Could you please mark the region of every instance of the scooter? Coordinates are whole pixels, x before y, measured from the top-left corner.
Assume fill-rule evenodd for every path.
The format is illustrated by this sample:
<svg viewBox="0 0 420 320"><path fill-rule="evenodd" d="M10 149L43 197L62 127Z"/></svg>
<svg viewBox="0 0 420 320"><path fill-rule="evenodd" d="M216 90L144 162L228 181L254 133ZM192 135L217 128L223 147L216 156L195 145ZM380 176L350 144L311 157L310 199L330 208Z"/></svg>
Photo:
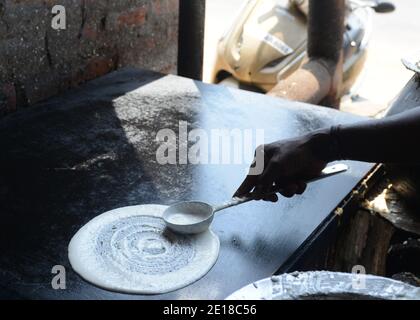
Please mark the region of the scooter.
<svg viewBox="0 0 420 320"><path fill-rule="evenodd" d="M249 0L245 4L232 26L219 41L217 58L212 73L212 82L257 92L265 93L269 91L281 80L287 77L302 65L306 57L307 35L307 20L309 0ZM355 0L346 0L346 7L345 31L343 45L343 84L341 88L340 97L348 93L361 73L367 57L368 47L371 36L373 13L385 13L394 11L396 7L390 2Z"/></svg>

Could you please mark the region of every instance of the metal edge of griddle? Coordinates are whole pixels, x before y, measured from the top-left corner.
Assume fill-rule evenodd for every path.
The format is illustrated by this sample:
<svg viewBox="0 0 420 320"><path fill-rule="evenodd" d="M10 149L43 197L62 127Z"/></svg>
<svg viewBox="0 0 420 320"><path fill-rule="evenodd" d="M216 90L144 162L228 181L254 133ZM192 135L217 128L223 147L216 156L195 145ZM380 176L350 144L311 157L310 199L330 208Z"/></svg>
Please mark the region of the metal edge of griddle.
<svg viewBox="0 0 420 320"><path fill-rule="evenodd" d="M348 221L350 217L350 212L354 211L358 206L359 195L364 195L385 175L385 168L383 164L375 164L360 182L349 192L335 209L331 213L298 248L274 274L275 275L296 271L311 271L318 270L313 266L316 266L316 262L307 263L309 252L312 256L318 252L316 247L318 246L324 256L317 257L325 259L329 251L325 249L325 243L334 237L334 233L339 225ZM339 208L343 209L342 214L338 215L335 211Z"/></svg>

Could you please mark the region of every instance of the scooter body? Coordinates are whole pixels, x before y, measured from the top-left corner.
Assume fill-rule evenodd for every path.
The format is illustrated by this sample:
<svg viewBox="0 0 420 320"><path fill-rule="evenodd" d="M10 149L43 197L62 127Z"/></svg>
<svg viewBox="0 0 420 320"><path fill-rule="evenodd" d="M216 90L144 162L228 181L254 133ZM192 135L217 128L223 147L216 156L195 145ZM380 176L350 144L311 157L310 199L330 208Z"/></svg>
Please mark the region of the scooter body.
<svg viewBox="0 0 420 320"><path fill-rule="evenodd" d="M307 36L307 24L308 0L249 0L245 5L229 30L219 41L217 58L213 69L212 78L212 83L220 83L254 91L266 92L273 88L279 81L285 78L299 68L306 58ZM360 0L350 0L347 5L343 51L344 62L343 69L343 84L341 88L341 95L347 93L354 84L362 71L367 55L367 51L371 33L373 9L369 6L360 5Z"/></svg>

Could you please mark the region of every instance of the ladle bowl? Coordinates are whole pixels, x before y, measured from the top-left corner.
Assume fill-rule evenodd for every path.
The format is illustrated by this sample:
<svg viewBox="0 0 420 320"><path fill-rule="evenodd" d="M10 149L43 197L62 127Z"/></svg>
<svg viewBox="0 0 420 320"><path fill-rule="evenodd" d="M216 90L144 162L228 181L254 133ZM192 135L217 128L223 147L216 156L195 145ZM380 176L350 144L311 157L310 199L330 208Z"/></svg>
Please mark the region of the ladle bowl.
<svg viewBox="0 0 420 320"><path fill-rule="evenodd" d="M212 223L215 213L224 209L244 203L255 199L252 197L237 198L233 198L227 202L217 206L213 206L207 203L199 201L186 201L177 203L167 208L163 214L163 219L169 229L175 232L185 234L197 234L206 231ZM325 168L320 175L312 179L307 180L307 183L326 178L348 170L348 166L344 164L336 164ZM269 195L279 192L281 190L276 190L266 194Z"/></svg>
<svg viewBox="0 0 420 320"><path fill-rule="evenodd" d="M198 201L185 201L172 205L165 210L163 214L163 218L168 228L176 232L186 234L196 234L205 231L212 223L214 215L214 208L207 203Z"/></svg>

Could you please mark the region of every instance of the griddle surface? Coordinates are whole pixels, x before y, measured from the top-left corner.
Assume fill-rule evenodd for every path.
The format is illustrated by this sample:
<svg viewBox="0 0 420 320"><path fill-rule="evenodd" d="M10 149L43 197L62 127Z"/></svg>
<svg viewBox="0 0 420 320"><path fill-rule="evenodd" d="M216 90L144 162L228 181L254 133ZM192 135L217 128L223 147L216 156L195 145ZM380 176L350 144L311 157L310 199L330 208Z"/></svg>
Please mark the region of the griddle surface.
<svg viewBox="0 0 420 320"><path fill-rule="evenodd" d="M372 165L348 161L351 170L345 174L311 184L305 194L291 199L282 199L276 204L255 202L232 208L217 217L212 227L221 240L220 256L215 266L205 277L188 287L169 294L154 296L133 296L105 291L84 281L71 269L67 256L68 243L77 230L94 217L104 212L118 207L149 203L168 204L183 200L199 199L213 204L228 200L244 177L246 165L159 165L156 161L156 133L163 128L178 130L179 121L188 121L189 129L202 128L209 132L213 128L265 129L265 142L298 135L324 126L355 121L358 117L328 109L291 102L253 93L206 84L174 76L166 76L142 70L125 69L89 83L77 89L32 108L0 120L0 143L2 152L0 156L0 208L2 231L0 235L0 297L70 299L221 299L245 285L273 274L331 214L340 202L365 175ZM64 265L67 272L67 290L53 290L51 286L53 265Z"/></svg>

